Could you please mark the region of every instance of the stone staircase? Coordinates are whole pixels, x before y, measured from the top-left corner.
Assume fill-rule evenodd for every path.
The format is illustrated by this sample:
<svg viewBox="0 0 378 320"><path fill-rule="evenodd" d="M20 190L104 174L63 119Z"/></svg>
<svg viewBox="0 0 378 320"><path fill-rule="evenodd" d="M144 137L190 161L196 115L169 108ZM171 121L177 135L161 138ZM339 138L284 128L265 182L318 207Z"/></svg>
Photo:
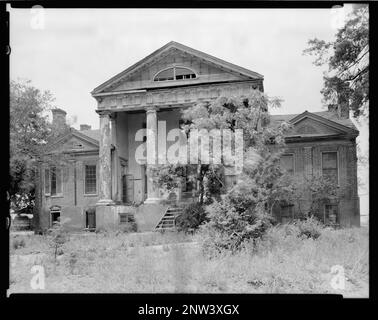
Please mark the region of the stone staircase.
<svg viewBox="0 0 378 320"><path fill-rule="evenodd" d="M175 206L169 206L162 217L159 221L155 227L154 231L165 231L169 230L172 231L176 229L175 223L176 217L180 215L182 212L182 208Z"/></svg>

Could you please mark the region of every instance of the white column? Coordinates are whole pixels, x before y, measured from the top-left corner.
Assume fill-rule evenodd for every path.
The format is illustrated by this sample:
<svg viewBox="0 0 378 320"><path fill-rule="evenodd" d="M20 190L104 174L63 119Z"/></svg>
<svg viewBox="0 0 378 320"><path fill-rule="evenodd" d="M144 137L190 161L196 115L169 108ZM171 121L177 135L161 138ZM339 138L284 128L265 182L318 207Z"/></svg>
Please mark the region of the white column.
<svg viewBox="0 0 378 320"><path fill-rule="evenodd" d="M144 203L158 203L160 199L159 198L159 189L156 183L155 178L151 169L156 168L157 164L157 107L146 107L146 114L147 144L147 170L146 174L147 178L147 198Z"/></svg>
<svg viewBox="0 0 378 320"><path fill-rule="evenodd" d="M120 201L120 190L119 186L120 174L120 166L119 161L118 146L117 141L116 120L116 113L115 113L110 116L110 128L111 132L112 148L113 152L111 162L112 160L111 168L112 166L112 197L113 201Z"/></svg>
<svg viewBox="0 0 378 320"><path fill-rule="evenodd" d="M112 181L111 176L111 138L112 140L110 129L110 112L98 112L100 116L100 134L99 157L99 200L96 205L109 205L114 204L111 198L111 185Z"/></svg>

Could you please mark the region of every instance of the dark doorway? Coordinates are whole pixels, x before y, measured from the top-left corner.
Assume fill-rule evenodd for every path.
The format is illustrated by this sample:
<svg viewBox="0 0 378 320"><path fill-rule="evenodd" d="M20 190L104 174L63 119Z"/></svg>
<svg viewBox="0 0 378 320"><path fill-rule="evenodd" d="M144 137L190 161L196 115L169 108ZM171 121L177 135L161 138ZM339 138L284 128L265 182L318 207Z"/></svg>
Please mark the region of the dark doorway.
<svg viewBox="0 0 378 320"><path fill-rule="evenodd" d="M134 182L133 175L129 174L124 174L122 177L122 202L125 203L132 203L134 200Z"/></svg>
<svg viewBox="0 0 378 320"><path fill-rule="evenodd" d="M86 228L90 230L94 230L96 227L96 220L95 209L93 208L91 208L86 210Z"/></svg>
<svg viewBox="0 0 378 320"><path fill-rule="evenodd" d="M147 169L146 165L142 165L141 168L142 166L142 178L144 182L143 183L143 189L144 187L143 195L144 193L143 201L147 199L148 194L148 190L147 187L148 189L147 178L148 180L147 173Z"/></svg>
<svg viewBox="0 0 378 320"><path fill-rule="evenodd" d="M126 175L124 175L126 174L122 175L122 201L123 203L127 203L127 190L126 179Z"/></svg>
<svg viewBox="0 0 378 320"><path fill-rule="evenodd" d="M51 216L51 227L60 222L60 216L61 212L59 211L55 211L55 210L50 212Z"/></svg>

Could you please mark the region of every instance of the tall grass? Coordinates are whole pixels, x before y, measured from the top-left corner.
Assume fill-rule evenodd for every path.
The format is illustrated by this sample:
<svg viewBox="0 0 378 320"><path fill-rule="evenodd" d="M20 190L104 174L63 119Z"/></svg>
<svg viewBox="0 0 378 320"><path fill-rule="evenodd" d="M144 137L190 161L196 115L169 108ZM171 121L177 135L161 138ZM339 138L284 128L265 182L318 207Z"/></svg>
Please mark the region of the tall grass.
<svg viewBox="0 0 378 320"><path fill-rule="evenodd" d="M336 292L330 285L331 267L335 265L343 265L347 279L345 291L338 292L347 295L368 295L368 228L337 230L324 229L317 239L298 237L296 230L291 225L271 228L264 237L255 243L246 243L242 249L234 254L224 251L210 258L202 253L200 245L195 241L200 241L200 236L194 237L172 233L162 234L157 233L145 234L122 234L117 236L113 234L76 235L63 245L63 253L56 266L51 258L51 249L46 248L42 236L31 236L25 239L25 247L12 251L16 255L23 255L33 251L46 252L46 258L41 262L46 270L46 292L183 292L280 293L330 293ZM30 287L30 270L32 262L18 262L11 267L11 292L34 292ZM182 243L187 240L196 242Z"/></svg>

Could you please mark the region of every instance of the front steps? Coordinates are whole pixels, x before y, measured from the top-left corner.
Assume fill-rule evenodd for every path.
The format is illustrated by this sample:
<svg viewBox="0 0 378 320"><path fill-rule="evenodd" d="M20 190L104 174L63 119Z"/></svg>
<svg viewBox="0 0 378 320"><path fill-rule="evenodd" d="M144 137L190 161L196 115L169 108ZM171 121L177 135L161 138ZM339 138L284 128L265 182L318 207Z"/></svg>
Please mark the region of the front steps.
<svg viewBox="0 0 378 320"><path fill-rule="evenodd" d="M175 223L176 217L180 215L182 212L182 208L175 206L169 206L164 214L155 227L155 231L172 231L176 229Z"/></svg>

